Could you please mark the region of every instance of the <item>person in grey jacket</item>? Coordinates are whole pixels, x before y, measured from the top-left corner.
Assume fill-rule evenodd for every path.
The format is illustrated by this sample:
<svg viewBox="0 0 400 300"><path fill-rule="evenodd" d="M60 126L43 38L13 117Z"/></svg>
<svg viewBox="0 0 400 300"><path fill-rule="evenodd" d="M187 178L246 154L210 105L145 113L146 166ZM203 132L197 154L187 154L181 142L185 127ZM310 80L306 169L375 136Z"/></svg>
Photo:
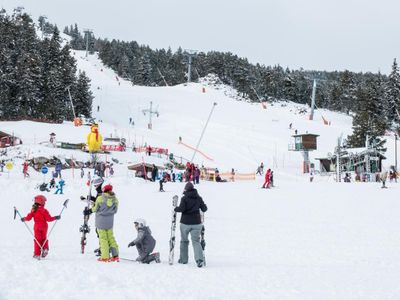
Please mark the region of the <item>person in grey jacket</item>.
<svg viewBox="0 0 400 300"><path fill-rule="evenodd" d="M109 184L103 187L103 194L97 197L96 201L94 206L90 209L85 208L84 215L90 215L91 213L95 213L95 223L96 227L99 237L101 256L98 260L103 262L114 261L119 261L119 254L118 245L115 239L113 232L114 216L118 210L118 200L113 190L113 186ZM112 254L111 259L109 254L110 250Z"/></svg>
<svg viewBox="0 0 400 300"><path fill-rule="evenodd" d="M160 256L158 252L152 253L155 247L156 241L151 234L150 228L146 225L146 221L143 219L136 219L134 223L136 229L138 233L137 237L135 240L128 244L128 248L134 246L136 246L139 255L136 259L136 261L149 264L150 262L155 261L158 263L160 262Z"/></svg>
<svg viewBox="0 0 400 300"><path fill-rule="evenodd" d="M175 212L182 212L180 223L181 240L180 245L180 257L177 263L188 264L188 247L189 243L188 236L190 232L196 264L200 269L203 265L204 261L204 255L200 240L201 231L203 226L201 220L200 211L205 212L207 211L207 207L202 198L201 198L191 182L188 182L185 186L184 193L179 206L175 208Z"/></svg>

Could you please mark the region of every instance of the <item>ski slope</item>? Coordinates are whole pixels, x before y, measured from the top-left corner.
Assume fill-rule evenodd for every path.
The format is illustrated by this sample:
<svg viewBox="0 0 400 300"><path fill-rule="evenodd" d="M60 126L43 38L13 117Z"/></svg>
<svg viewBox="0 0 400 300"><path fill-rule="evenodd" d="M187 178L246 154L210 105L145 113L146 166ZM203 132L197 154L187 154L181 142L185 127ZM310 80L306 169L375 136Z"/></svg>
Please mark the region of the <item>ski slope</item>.
<svg viewBox="0 0 400 300"><path fill-rule="evenodd" d="M85 60L83 52L74 51L79 69L84 70L91 79L95 99L93 105L94 116L101 121L99 130L104 136L125 137L129 145L148 145L168 148L174 155L190 159L194 151L179 144L179 136L186 145L195 146L214 102L218 102L199 149L214 160L209 160L197 153L195 163L218 168L222 171L253 172L261 161L274 170L275 189L260 189L264 178L260 177L253 181L223 183L201 182L197 189L209 208L205 218L207 267L198 270L193 261L193 251L189 245L189 265L168 265L168 257L172 196L182 194L184 183L165 183L165 193L158 193L158 183L150 183L134 177L127 170L127 164L141 162L164 163L162 158L129 152L101 155L102 160L118 159L120 163L115 165L115 176L105 181L113 185L121 206L115 218L114 232L120 248L121 257L136 258L136 250L126 247L136 236L132 220L140 217L146 219L157 241L156 250L161 253L162 264L142 265L125 261L118 263L98 263L92 252L98 245L92 216L90 220L92 231L88 236L87 253L80 254L80 229L84 204L78 198L87 194L86 177L80 178L77 171L63 170L66 185L63 196L45 192L48 201L46 206L52 215L58 215L65 199L71 200L50 237L50 253L44 261L32 260L33 240L20 220L13 220L14 205L24 215L30 210L33 196L39 193L35 186L48 178L32 171L30 179L23 179L21 165L25 157L56 155L62 158L89 159L88 154L80 151L49 148L45 146L51 132L57 133L57 141L85 142L89 127L74 127L71 122L56 125L30 122L0 122L0 130L14 133L22 138L24 144L9 150L6 157L13 158L15 166L10 173L0 173L0 189L4 204L0 214L3 241L0 250L0 299L187 299L399 299L400 289L396 279L400 274L400 235L396 229L400 227L398 194L400 189L396 183L388 183L389 189L380 189L379 183L335 183L331 177L315 177L313 184L301 172L301 153L287 151L295 130L318 134L318 152L311 152L311 159L333 151L337 137L351 133L351 117L317 109L314 121L309 121L307 115L297 113L303 106L287 102L276 103L264 110L261 105L237 101L228 96L229 87L206 87L206 93L202 93L202 84L194 83L170 87L139 87L119 78L94 55ZM153 130L147 130L148 116L141 111L148 108L151 100L160 117L153 117ZM393 163L393 139L389 137L386 167ZM178 228L175 258L179 257L179 232ZM321 114L331 122L331 126L323 125ZM134 127L129 125L130 116L135 121Z"/></svg>

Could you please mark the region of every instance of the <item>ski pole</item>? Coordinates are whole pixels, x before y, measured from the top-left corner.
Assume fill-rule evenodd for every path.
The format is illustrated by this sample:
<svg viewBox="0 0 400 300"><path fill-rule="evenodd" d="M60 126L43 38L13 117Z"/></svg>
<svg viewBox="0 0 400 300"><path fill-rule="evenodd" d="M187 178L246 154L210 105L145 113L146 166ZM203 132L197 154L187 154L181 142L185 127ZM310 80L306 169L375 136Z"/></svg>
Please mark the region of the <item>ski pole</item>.
<svg viewBox="0 0 400 300"><path fill-rule="evenodd" d="M58 219L57 219L50 230L44 243L43 244L43 248L44 246L48 240L54 228L58 221ZM65 208L67 208L67 205L69 201L69 199L66 199L63 204L63 205L62 209L59 215L60 216L61 216Z"/></svg>
<svg viewBox="0 0 400 300"><path fill-rule="evenodd" d="M38 241L35 237L33 233L29 227L25 222L23 222L27 229L30 233L34 239L34 240L41 249L42 249L42 247ZM22 218L22 216L21 215L15 206L14 207L14 221L16 217L16 214L18 214L21 220Z"/></svg>

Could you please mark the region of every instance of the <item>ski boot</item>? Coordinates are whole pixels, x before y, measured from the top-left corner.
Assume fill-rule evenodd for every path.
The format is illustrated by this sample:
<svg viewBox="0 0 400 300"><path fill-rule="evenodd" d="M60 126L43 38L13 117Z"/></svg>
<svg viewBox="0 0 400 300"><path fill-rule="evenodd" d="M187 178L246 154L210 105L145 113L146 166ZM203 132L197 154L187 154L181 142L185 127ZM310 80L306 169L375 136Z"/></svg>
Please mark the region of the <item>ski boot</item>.
<svg viewBox="0 0 400 300"><path fill-rule="evenodd" d="M160 253L158 252L156 252L149 255L153 257L155 262L158 263L160 263L161 262L160 257Z"/></svg>
<svg viewBox="0 0 400 300"><path fill-rule="evenodd" d="M48 255L49 250L48 249L44 249L41 254L41 257L44 258Z"/></svg>
<svg viewBox="0 0 400 300"><path fill-rule="evenodd" d="M101 255L101 251L100 248L98 248L94 250L95 255L98 257L102 256Z"/></svg>
<svg viewBox="0 0 400 300"><path fill-rule="evenodd" d="M118 256L115 256L111 258L110 257L109 262L119 262L120 261Z"/></svg>
<svg viewBox="0 0 400 300"><path fill-rule="evenodd" d="M108 258L101 258L101 257L97 259L97 261L102 262L108 262L111 260Z"/></svg>
<svg viewBox="0 0 400 300"><path fill-rule="evenodd" d="M203 268L204 263L203 265L203 260L200 260L200 259L196 261L197 267L201 268L202 266Z"/></svg>

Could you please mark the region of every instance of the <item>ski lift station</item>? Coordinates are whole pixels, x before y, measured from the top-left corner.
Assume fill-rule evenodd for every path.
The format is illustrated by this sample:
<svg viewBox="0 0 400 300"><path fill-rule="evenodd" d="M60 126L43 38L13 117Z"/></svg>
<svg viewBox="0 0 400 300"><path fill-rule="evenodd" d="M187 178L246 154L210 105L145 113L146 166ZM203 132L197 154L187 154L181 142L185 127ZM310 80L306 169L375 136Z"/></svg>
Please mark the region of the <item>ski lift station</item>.
<svg viewBox="0 0 400 300"><path fill-rule="evenodd" d="M310 171L310 166L309 151L317 150L317 137L320 135L305 133L307 134L297 134L292 136L294 139L294 144L289 144L288 150L291 151L297 151L302 152L304 160L303 163L303 173L309 173Z"/></svg>

